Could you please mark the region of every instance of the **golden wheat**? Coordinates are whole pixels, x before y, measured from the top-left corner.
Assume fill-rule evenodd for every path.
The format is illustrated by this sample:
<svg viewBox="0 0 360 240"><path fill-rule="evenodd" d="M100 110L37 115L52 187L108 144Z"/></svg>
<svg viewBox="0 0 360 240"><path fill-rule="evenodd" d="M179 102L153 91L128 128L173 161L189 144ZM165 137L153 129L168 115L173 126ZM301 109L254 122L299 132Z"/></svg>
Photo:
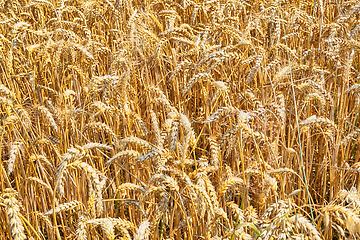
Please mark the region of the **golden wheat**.
<svg viewBox="0 0 360 240"><path fill-rule="evenodd" d="M359 186L359 107L360 103L359 80L359 3L355 1L273 1L195 0L191 1L79 0L74 1L20 0L2 2L0 14L0 131L1 139L0 192L0 238L9 239L174 239L356 239L360 237Z"/></svg>

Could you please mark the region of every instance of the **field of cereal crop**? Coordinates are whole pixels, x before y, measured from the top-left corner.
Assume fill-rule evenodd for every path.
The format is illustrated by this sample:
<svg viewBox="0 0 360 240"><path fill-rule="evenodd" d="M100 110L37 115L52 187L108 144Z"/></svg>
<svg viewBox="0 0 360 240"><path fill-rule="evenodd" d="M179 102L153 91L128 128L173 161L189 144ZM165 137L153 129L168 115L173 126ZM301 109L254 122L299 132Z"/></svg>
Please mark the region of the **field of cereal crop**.
<svg viewBox="0 0 360 240"><path fill-rule="evenodd" d="M359 121L360 111L360 2L337 0L270 1L264 0L90 0L1 0L0 8L0 240L121 239L147 240L154 239L168 240L307 239L360 239L360 125Z"/></svg>

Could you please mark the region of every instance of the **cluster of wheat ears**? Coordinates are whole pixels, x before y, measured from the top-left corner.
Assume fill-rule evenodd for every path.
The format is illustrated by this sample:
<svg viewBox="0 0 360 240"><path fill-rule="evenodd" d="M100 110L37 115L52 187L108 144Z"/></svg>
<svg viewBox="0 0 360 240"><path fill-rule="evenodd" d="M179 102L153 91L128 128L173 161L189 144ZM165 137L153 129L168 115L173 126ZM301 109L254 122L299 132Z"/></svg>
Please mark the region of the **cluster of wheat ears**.
<svg viewBox="0 0 360 240"><path fill-rule="evenodd" d="M360 3L356 0L253 1L233 0L31 0L1 0L0 8L0 239L80 239L133 239L137 240L156 239L229 240L244 239L355 239L360 236L360 144L359 135L360 85L359 58Z"/></svg>

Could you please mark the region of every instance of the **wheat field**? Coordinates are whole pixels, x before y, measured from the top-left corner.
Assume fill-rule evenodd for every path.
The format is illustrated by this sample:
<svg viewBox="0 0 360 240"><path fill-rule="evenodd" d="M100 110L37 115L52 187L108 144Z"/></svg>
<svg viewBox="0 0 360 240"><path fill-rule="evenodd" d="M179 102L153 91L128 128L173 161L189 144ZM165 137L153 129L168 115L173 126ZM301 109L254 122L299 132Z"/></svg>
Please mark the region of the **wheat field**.
<svg viewBox="0 0 360 240"><path fill-rule="evenodd" d="M360 37L360 2L337 0L270 1L264 0L142 0L12 0L1 0L0 8L0 240L89 239L179 240L294 239L358 239L360 235L360 110L360 74L359 69Z"/></svg>

